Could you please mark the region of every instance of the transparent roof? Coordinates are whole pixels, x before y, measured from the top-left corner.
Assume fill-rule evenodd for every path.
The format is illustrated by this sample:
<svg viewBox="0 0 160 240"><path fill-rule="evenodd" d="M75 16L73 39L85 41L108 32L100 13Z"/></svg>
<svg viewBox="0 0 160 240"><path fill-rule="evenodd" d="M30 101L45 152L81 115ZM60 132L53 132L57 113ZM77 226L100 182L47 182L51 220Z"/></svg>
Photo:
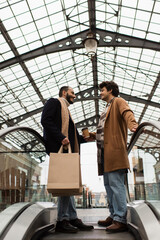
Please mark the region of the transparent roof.
<svg viewBox="0 0 160 240"><path fill-rule="evenodd" d="M136 118L139 123L146 121L159 120L160 116L159 112L160 102L160 76L159 72L160 52L160 36L159 32L160 24L160 1L146 0L137 0L133 1L121 0L104 1L84 0L40 0L36 1L30 0L1 0L0 3L0 80L0 107L1 111L0 124L2 129L8 126L18 125L30 127L37 131L42 135L42 128L40 122L40 118L43 106L47 99L58 96L59 88L66 84L73 87L78 98L70 109L73 118L79 129L86 125L93 131L96 127L96 118L102 111L104 107L104 103L99 99L97 88L100 82L107 80L113 80L119 85L121 96L125 98L134 112ZM83 43L83 41L91 30L95 35L98 41L97 53L92 61L87 55ZM94 90L88 94L90 89Z"/></svg>

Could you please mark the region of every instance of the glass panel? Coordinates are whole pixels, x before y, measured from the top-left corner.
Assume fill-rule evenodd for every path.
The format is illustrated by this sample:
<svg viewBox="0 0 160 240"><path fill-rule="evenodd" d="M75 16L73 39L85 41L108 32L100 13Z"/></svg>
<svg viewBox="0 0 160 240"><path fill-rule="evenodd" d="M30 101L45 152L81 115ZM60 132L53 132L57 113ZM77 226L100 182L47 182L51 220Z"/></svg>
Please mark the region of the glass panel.
<svg viewBox="0 0 160 240"><path fill-rule="evenodd" d="M160 200L160 131L156 128L151 126L147 126L144 131L139 137L132 150L129 155L130 163L131 167L131 171L128 175L129 188L131 200L145 200L149 201L154 200Z"/></svg>
<svg viewBox="0 0 160 240"><path fill-rule="evenodd" d="M0 212L12 204L20 202L26 202L49 201L57 203L57 197L53 197L51 193L50 195L47 190L47 184L49 160L49 156L46 156L45 149L43 142L36 136L32 132L24 131L23 129L8 133L0 138ZM81 164L82 176L83 190L83 194L79 196L75 196L76 206L85 208L90 207L106 207L107 204L106 200L106 196L103 185L103 181L102 177L98 177L97 171L96 150L96 144L94 143L81 144Z"/></svg>
<svg viewBox="0 0 160 240"><path fill-rule="evenodd" d="M9 133L0 139L0 210L4 209L8 206L15 203L20 202L28 202L37 200L42 201L48 200L52 197L46 192L45 186L40 186L40 181L42 170L40 163L44 161L46 155L44 145L38 137L33 134L29 132L18 130L19 131ZM34 197L36 193L36 198Z"/></svg>

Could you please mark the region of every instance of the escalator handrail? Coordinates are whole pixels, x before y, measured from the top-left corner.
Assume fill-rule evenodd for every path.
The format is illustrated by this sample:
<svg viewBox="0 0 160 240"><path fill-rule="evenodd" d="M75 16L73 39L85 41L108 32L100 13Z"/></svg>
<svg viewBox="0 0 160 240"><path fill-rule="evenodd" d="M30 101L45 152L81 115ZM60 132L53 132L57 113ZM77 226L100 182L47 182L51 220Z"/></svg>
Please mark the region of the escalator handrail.
<svg viewBox="0 0 160 240"><path fill-rule="evenodd" d="M160 129L160 122L158 121L152 121L148 122L144 122L139 125L136 131L132 136L129 144L127 148L128 156L130 152L135 144L137 140L141 133L142 134L144 131L145 127L149 126L157 128L159 131ZM127 175L125 179L126 190L126 194L127 202L131 202L129 191L128 182Z"/></svg>
<svg viewBox="0 0 160 240"><path fill-rule="evenodd" d="M0 130L0 138L4 137L5 136L10 133L18 131L24 131L32 134L33 135L45 146L44 138L35 130L31 128L23 126L12 126L14 127L10 127L3 129Z"/></svg>
<svg viewBox="0 0 160 240"><path fill-rule="evenodd" d="M152 211L153 213L154 211L154 214L160 223L160 215L158 211L154 205L153 206L152 202L146 201L144 202L149 206Z"/></svg>
<svg viewBox="0 0 160 240"><path fill-rule="evenodd" d="M149 122L145 122L140 124L137 129L132 136L129 144L127 148L127 150L128 154L129 154L131 150L138 138L141 133L143 133L144 128L147 126L151 126L157 128L159 131L160 129L160 122L158 121L153 121ZM34 129L27 127L19 126L15 126L13 127L9 127L5 129L1 129L0 132L0 138L12 132L20 130L25 131L31 133L39 139L43 145L45 145L43 137L36 131Z"/></svg>
<svg viewBox="0 0 160 240"><path fill-rule="evenodd" d="M19 216L28 208L32 205L34 204L31 202L28 203L27 201L26 203L23 207L23 205L13 214L15 215L11 215L10 211L9 213L10 209L15 208L15 206L18 206L18 203L16 203L10 206L3 211L1 213L3 217L4 214L4 219L6 219L5 215L8 216L9 216L9 218L5 225L1 230L0 235L0 239L4 239L3 238L9 230L12 225Z"/></svg>
<svg viewBox="0 0 160 240"><path fill-rule="evenodd" d="M141 133L142 134L144 131L145 127L149 126L157 128L159 131L160 129L160 122L158 121L153 121L149 122L144 122L139 125L136 131L132 136L129 144L127 148L128 156L129 154L137 140Z"/></svg>

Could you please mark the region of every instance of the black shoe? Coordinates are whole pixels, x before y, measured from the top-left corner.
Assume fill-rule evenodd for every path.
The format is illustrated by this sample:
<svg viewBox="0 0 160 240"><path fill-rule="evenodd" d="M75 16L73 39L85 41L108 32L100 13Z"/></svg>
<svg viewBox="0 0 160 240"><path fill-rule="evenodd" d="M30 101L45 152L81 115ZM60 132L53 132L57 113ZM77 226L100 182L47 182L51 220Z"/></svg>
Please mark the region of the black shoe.
<svg viewBox="0 0 160 240"><path fill-rule="evenodd" d="M70 224L82 231L86 231L94 229L95 228L91 225L87 225L82 222L81 219L75 218L77 219L71 220L70 219Z"/></svg>
<svg viewBox="0 0 160 240"><path fill-rule="evenodd" d="M68 233L76 233L78 232L78 228L73 226L73 224L72 226L68 220L63 220L61 221L57 221L56 228L55 227L55 232Z"/></svg>

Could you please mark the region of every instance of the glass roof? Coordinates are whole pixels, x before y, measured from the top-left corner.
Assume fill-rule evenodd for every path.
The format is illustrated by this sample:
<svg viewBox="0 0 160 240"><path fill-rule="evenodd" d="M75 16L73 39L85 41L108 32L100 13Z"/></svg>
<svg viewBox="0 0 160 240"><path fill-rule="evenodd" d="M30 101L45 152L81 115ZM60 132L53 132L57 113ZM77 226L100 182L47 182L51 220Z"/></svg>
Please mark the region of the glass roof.
<svg viewBox="0 0 160 240"><path fill-rule="evenodd" d="M68 85L72 87L77 95L80 96L70 108L71 113L75 122L80 130L84 125L88 126L91 131L96 129L96 118L102 111L105 105L99 98L97 87L101 81L114 80L119 86L121 96L125 98L134 112L136 118L139 123L146 121L159 120L160 86L159 64L160 60L160 35L159 31L160 25L160 1L146 0L144 5L144 0L127 1L127 0L98 1L90 0L72 0L68 1L62 0L0 0L0 27L1 31L0 36L0 107L1 111L0 124L2 129L8 126L18 125L30 127L37 131L42 135L42 128L40 123L40 119L43 106L47 99L51 97L57 97L59 89L64 85ZM86 51L83 45L83 41L91 29L99 41L96 56L92 60L87 56ZM89 96L88 89L94 89Z"/></svg>

